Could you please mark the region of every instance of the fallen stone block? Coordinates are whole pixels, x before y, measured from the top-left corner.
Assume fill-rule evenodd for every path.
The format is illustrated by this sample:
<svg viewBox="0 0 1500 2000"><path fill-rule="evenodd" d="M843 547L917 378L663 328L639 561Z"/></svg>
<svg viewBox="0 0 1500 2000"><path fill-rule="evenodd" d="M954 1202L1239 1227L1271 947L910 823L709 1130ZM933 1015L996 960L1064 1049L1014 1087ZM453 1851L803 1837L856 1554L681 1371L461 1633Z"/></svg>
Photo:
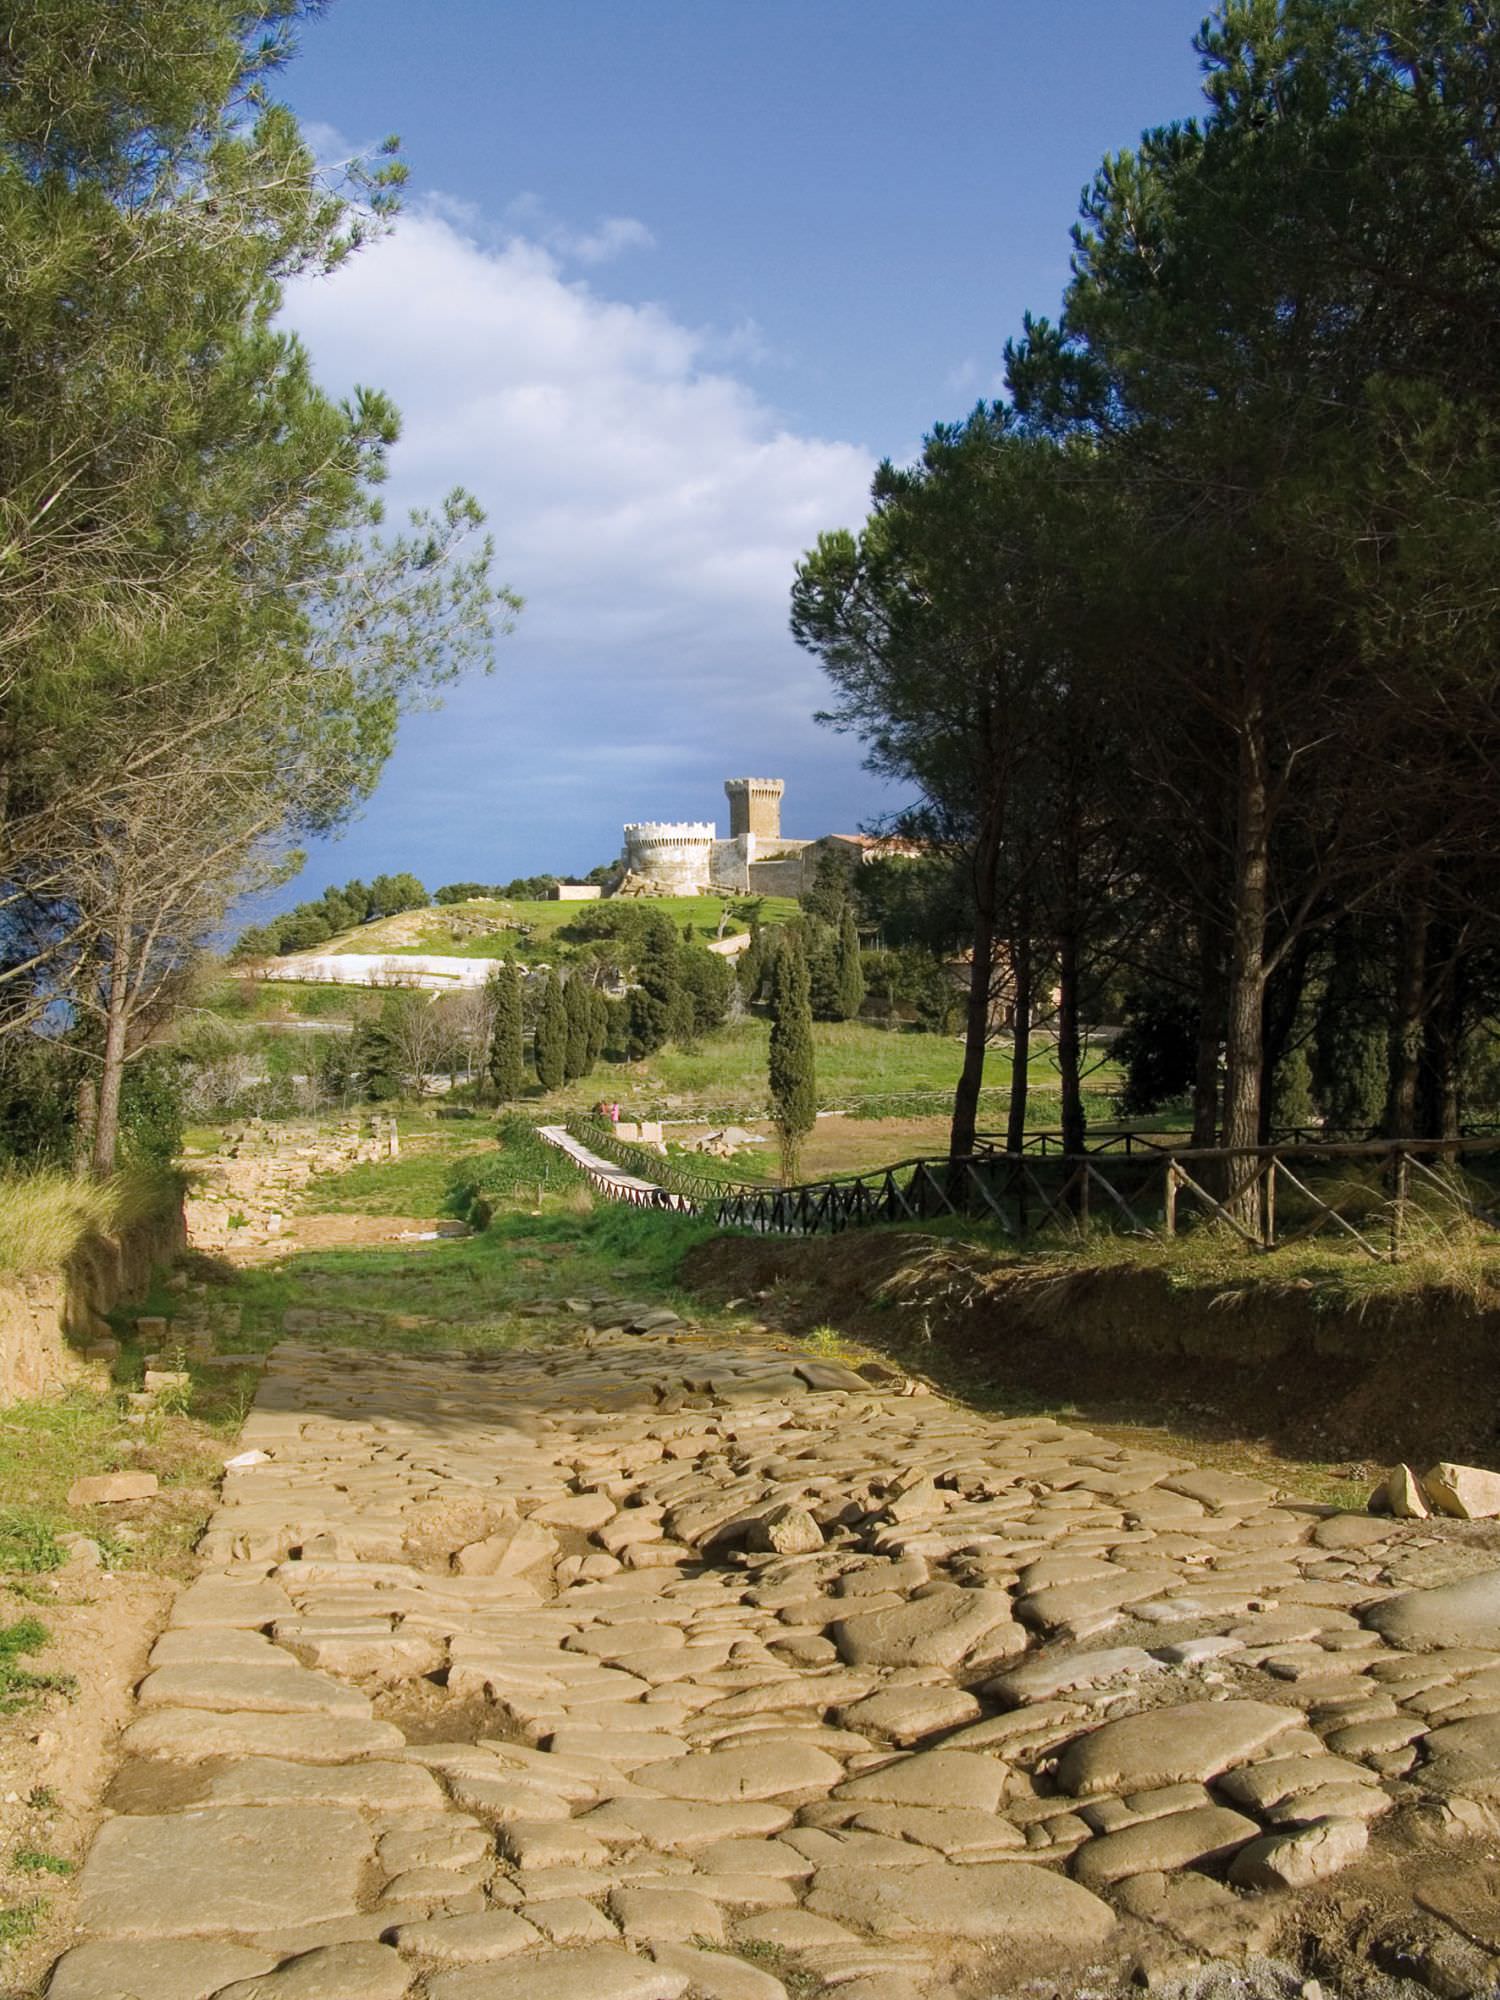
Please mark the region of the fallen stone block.
<svg viewBox="0 0 1500 2000"><path fill-rule="evenodd" d="M139 1471L123 1471L81 1478L71 1485L66 1496L68 1507L120 1504L152 1497L158 1492L158 1479L154 1473Z"/></svg>
<svg viewBox="0 0 1500 2000"><path fill-rule="evenodd" d="M1389 1469L1373 1490L1368 1505L1372 1513L1387 1513L1402 1519L1424 1519L1430 1513L1419 1478L1409 1465L1399 1464Z"/></svg>
<svg viewBox="0 0 1500 2000"><path fill-rule="evenodd" d="M1441 1513L1465 1520L1474 1520L1500 1517L1500 1473L1471 1466L1440 1462L1428 1470L1422 1477L1422 1489L1428 1501Z"/></svg>
<svg viewBox="0 0 1500 2000"><path fill-rule="evenodd" d="M1336 1873L1362 1857L1368 1845L1368 1827L1363 1819L1327 1819L1301 1830L1254 1840L1242 1848L1231 1864L1228 1878L1237 1887L1259 1889L1278 1888L1303 1889Z"/></svg>
<svg viewBox="0 0 1500 2000"><path fill-rule="evenodd" d="M811 1553L824 1548L824 1534L815 1519L804 1509L789 1502L776 1507L751 1521L745 1536L746 1546L753 1551L768 1551L786 1555Z"/></svg>

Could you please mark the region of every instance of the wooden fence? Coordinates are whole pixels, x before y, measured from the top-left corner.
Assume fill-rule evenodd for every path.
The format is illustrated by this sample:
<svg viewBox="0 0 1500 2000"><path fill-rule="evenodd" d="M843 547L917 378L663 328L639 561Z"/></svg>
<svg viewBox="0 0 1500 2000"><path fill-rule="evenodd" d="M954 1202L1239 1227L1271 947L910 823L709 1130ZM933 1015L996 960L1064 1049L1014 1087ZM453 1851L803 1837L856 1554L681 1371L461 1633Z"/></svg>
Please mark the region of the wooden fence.
<svg viewBox="0 0 1500 2000"><path fill-rule="evenodd" d="M586 1120L568 1127L585 1144L660 1192L654 1196L596 1180L607 1196L709 1216L720 1226L777 1234L827 1234L876 1223L928 1222L946 1217L984 1220L1015 1241L1083 1237L1099 1229L1164 1241L1205 1226L1223 1228L1257 1251L1278 1248L1328 1229L1374 1260L1399 1261L1421 1216L1429 1229L1463 1218L1500 1229L1500 1135L1443 1140L1280 1143L1238 1151L1170 1145L1154 1135L1106 1134L1086 1153L1008 1152L987 1144L968 1158L916 1158L877 1170L788 1187L697 1175Z"/></svg>

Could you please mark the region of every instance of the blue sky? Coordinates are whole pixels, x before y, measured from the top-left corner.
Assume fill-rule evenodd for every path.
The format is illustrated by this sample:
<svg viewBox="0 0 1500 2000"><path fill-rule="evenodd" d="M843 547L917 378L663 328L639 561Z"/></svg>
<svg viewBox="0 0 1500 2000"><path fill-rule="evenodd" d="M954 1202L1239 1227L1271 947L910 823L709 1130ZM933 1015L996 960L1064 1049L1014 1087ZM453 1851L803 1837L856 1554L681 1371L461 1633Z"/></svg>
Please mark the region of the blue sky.
<svg viewBox="0 0 1500 2000"><path fill-rule="evenodd" d="M583 0L334 0L281 87L327 159L399 132L412 175L402 221L335 277L294 287L287 308L330 389L365 382L390 390L406 416L388 495L394 512L464 483L490 513L501 577L528 600L492 676L453 691L441 711L410 717L379 791L345 836L316 850L285 902L347 877L409 866L429 884L588 868L618 853L621 822L644 817L723 818L722 779L738 773L785 777L788 833L850 829L901 802L861 771L858 745L812 724L823 682L785 632L795 558L821 528L858 525L875 461L910 456L927 428L997 391L1003 344L1026 310L1056 313L1079 193L1102 154L1199 105L1194 0Z"/></svg>

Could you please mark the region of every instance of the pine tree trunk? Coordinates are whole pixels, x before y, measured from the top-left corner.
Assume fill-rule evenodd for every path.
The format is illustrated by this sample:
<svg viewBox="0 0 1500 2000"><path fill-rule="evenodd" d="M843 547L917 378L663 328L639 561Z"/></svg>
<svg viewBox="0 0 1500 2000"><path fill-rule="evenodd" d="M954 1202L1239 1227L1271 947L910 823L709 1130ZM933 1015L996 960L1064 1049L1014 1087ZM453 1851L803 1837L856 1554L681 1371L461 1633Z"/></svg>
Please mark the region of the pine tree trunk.
<svg viewBox="0 0 1500 2000"><path fill-rule="evenodd" d="M80 1178L89 1170L97 1124L97 1090L92 1077L85 1077L78 1085L75 1102L75 1117L72 1148L72 1172Z"/></svg>
<svg viewBox="0 0 1500 2000"><path fill-rule="evenodd" d="M1260 1183L1255 1182L1235 1194L1234 1188L1248 1178L1254 1162L1250 1152L1259 1142L1265 987L1265 943L1269 866L1269 824L1264 729L1258 710L1246 718L1239 740L1233 910L1226 1022L1226 1072L1223 1143L1232 1156L1227 1165L1231 1181L1226 1206L1241 1226L1259 1238L1262 1232Z"/></svg>
<svg viewBox="0 0 1500 2000"><path fill-rule="evenodd" d="M1028 1110L1029 1086L1029 1058L1034 981L1031 937L1023 932L1012 941L1012 961L1014 996L1014 1025L1012 1049L1012 1071L1007 1128L1007 1152L1019 1153L1024 1147Z"/></svg>
<svg viewBox="0 0 1500 2000"><path fill-rule="evenodd" d="M982 830L974 861L975 909L963 1063L955 1092L949 1147L949 1160L967 1159L973 1155L990 1025L990 1009L995 943L995 898L1000 840L998 821Z"/></svg>
<svg viewBox="0 0 1500 2000"><path fill-rule="evenodd" d="M1461 1136L1462 1089L1461 1081L1466 1012L1463 945L1450 924L1434 925L1430 933L1426 980L1429 999L1421 1067L1421 1135L1444 1140L1455 1140Z"/></svg>
<svg viewBox="0 0 1500 2000"><path fill-rule="evenodd" d="M1082 1044L1079 1014L1079 952L1076 931L1070 921L1059 941L1059 1003L1057 1055L1061 1089L1061 1131L1064 1155L1081 1155L1086 1142L1086 1120L1082 1102L1081 1063Z"/></svg>
<svg viewBox="0 0 1500 2000"><path fill-rule="evenodd" d="M1394 1139L1417 1137L1417 1116L1426 1009L1426 961L1430 917L1424 893L1417 891L1402 913L1394 1018L1392 1024L1390 1089L1385 1118L1386 1135Z"/></svg>
<svg viewBox="0 0 1500 2000"><path fill-rule="evenodd" d="M1306 986L1313 941L1313 932L1305 929L1295 942L1292 951L1268 986L1262 1034L1263 1064L1261 1081L1260 1144L1269 1143L1274 1118L1277 1071L1292 1044Z"/></svg>
<svg viewBox="0 0 1500 2000"><path fill-rule="evenodd" d="M94 1176L104 1179L114 1171L118 1137L120 1098L126 1054L129 970L124 940L129 936L128 911L117 931L109 978L105 1041L91 1163Z"/></svg>
<svg viewBox="0 0 1500 2000"><path fill-rule="evenodd" d="M1219 1082L1226 1004L1221 940L1214 926L1206 918L1200 927L1198 953L1198 992L1200 997L1193 1099L1192 1146L1212 1148L1218 1143L1219 1115Z"/></svg>

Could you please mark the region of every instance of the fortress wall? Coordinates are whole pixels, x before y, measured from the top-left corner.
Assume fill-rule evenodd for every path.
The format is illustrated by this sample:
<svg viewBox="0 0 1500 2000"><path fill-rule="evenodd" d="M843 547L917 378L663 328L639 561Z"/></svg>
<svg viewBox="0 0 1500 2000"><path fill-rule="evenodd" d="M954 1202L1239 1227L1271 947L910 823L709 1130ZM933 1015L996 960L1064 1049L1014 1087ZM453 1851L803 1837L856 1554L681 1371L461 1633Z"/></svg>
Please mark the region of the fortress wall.
<svg viewBox="0 0 1500 2000"><path fill-rule="evenodd" d="M628 871L678 894L693 895L708 887L712 878L712 851L717 831L712 822L647 822L627 825L624 830L624 859Z"/></svg>
<svg viewBox="0 0 1500 2000"><path fill-rule="evenodd" d="M804 892L804 854L800 852L773 859L752 862L749 872L750 892L755 895L798 897Z"/></svg>
<svg viewBox="0 0 1500 2000"><path fill-rule="evenodd" d="M754 852L755 838L752 834L715 840L712 846L710 879L713 887L729 893L745 893L746 869Z"/></svg>

